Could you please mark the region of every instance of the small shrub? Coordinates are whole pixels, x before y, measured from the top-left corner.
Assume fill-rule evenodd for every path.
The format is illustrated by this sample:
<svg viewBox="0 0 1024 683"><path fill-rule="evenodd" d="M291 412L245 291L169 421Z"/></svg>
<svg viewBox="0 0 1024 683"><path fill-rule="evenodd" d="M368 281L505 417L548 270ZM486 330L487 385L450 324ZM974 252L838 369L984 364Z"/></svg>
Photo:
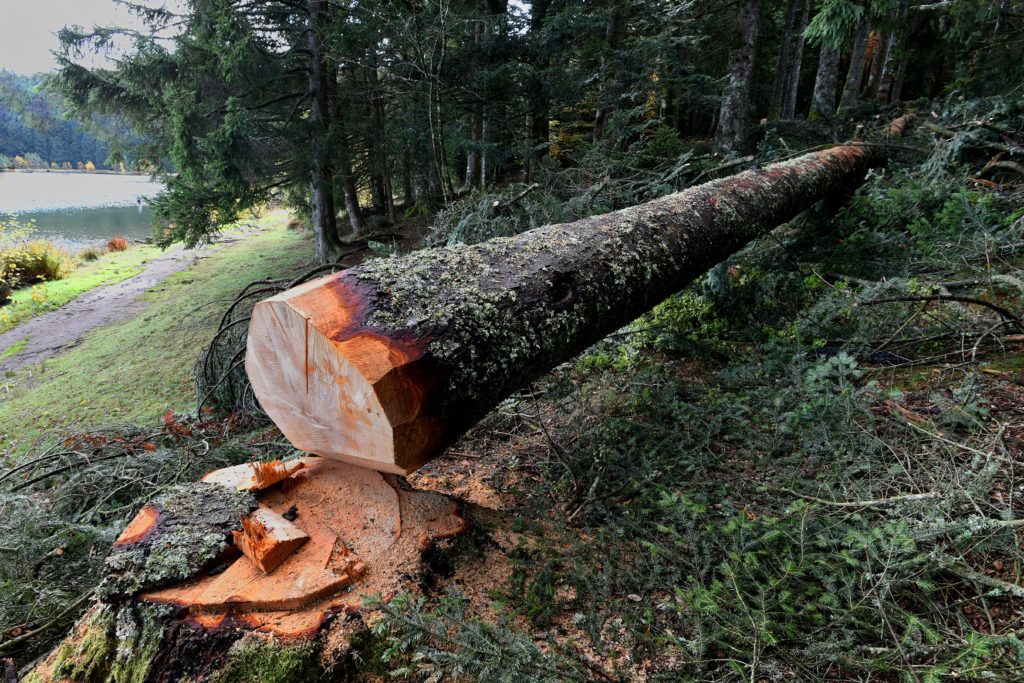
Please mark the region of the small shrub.
<svg viewBox="0 0 1024 683"><path fill-rule="evenodd" d="M127 250L128 246L127 238L121 237L113 237L108 241L107 246L108 251L113 252L119 252Z"/></svg>
<svg viewBox="0 0 1024 683"><path fill-rule="evenodd" d="M80 251L77 256L80 261L89 262L96 261L100 257L101 253L96 247L89 247Z"/></svg>
<svg viewBox="0 0 1024 683"><path fill-rule="evenodd" d="M45 240L33 240L33 241L12 245L0 252L0 276L12 287L45 281L62 279L70 270L74 260L67 251Z"/></svg>

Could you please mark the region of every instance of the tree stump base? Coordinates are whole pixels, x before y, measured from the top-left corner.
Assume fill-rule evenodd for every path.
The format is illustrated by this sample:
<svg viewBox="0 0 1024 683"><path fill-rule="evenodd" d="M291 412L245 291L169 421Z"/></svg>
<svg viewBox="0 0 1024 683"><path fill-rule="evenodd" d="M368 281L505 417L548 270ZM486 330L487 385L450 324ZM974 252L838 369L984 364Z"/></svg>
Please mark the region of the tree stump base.
<svg viewBox="0 0 1024 683"><path fill-rule="evenodd" d="M258 639L291 643L314 641L334 615L354 615L367 608L366 597L387 601L400 592L416 589L424 554L437 540L463 533L469 526L457 501L435 493L412 490L394 476L327 459L306 457L290 476L259 492L240 492L229 487L233 478L220 471L208 474L203 482L158 498L141 510L113 547L101 602L88 612L61 645L33 670L30 680L119 680L126 667L144 679L172 680L206 675L224 664L195 656L196 648L223 656L225 642ZM240 510L266 509L286 518L310 537L267 574L229 542L233 532L242 529ZM204 557L180 559L190 567L188 575L153 586L139 580L126 581L133 572L152 576L151 566L174 563L160 553L189 552L174 536L188 533L218 538L221 548L209 547ZM219 495L232 503L222 510L208 501ZM203 510L190 531L188 513ZM238 518L229 529L223 520L227 515ZM142 586L130 595L117 587ZM137 629L125 629L124 622L136 623ZM135 634L126 642L125 632Z"/></svg>

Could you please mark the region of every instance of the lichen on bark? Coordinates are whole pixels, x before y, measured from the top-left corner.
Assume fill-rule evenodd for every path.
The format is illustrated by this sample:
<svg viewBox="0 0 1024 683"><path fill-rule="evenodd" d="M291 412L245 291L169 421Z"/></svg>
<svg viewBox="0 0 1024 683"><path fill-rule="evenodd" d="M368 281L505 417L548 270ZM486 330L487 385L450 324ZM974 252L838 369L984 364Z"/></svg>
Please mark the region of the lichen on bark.
<svg viewBox="0 0 1024 683"><path fill-rule="evenodd" d="M117 683L142 683L147 680L153 663L163 640L166 618L174 610L170 607L138 603L129 604L119 607L100 603L83 617L75 634L59 645L49 668L49 681L89 681ZM25 679L39 681L47 680L38 669Z"/></svg>
<svg viewBox="0 0 1024 683"><path fill-rule="evenodd" d="M240 528L240 519L258 506L252 494L213 484L199 482L176 485L149 503L160 512L154 531L138 541L114 547L106 560L106 575L99 589L101 600L111 601L132 596L142 591L189 579L197 575L211 564L228 548L231 530Z"/></svg>
<svg viewBox="0 0 1024 683"><path fill-rule="evenodd" d="M423 365L438 381L429 409L448 427L447 441L488 411L498 400L637 317L752 240L798 214L819 199L859 178L879 157L870 147L851 145L809 155L684 190L646 204L566 224L546 226L511 237L496 238L483 243L422 250L400 258L373 260L338 276L338 282L360 293L365 303L346 333L362 328L415 345L423 351Z"/></svg>

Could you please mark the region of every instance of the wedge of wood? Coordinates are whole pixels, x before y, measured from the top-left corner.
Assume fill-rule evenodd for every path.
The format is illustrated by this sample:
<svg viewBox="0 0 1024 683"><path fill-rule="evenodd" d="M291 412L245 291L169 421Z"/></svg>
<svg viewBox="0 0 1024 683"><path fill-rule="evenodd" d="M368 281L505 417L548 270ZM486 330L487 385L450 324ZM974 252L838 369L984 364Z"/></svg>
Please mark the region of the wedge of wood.
<svg viewBox="0 0 1024 683"><path fill-rule="evenodd" d="M267 508L261 508L242 518L242 530L232 532L235 545L265 574L269 574L289 556L310 538L308 534L277 513Z"/></svg>

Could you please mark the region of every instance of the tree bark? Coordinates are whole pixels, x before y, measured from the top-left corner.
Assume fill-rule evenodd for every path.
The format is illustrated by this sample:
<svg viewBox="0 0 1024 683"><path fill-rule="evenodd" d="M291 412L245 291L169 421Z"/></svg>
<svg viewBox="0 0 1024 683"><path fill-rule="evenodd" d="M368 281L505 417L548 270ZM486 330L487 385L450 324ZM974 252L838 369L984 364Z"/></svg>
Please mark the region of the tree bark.
<svg viewBox="0 0 1024 683"><path fill-rule="evenodd" d="M797 19L796 31L792 50L793 54L792 60L789 66L789 76L781 116L784 120L792 120L795 116L800 79L805 45L804 31L809 23L810 0L803 0L801 12Z"/></svg>
<svg viewBox="0 0 1024 683"><path fill-rule="evenodd" d="M859 30L854 40L850 61L839 107L840 111L847 109L854 105L858 100L863 79L870 32L866 22Z"/></svg>
<svg viewBox="0 0 1024 683"><path fill-rule="evenodd" d="M901 60L899 53L902 49L904 36L907 30L902 24L906 21L909 4L908 0L901 0L898 10L897 17L900 26L892 30L887 41L885 59L883 63L876 96L878 101L886 103L894 93L894 81L898 74L898 65Z"/></svg>
<svg viewBox="0 0 1024 683"><path fill-rule="evenodd" d="M550 137L550 126L547 96L544 90L544 84L542 75L528 77L525 89L529 107L527 118L526 143L524 152L523 169L524 182L530 182L533 177L536 162L546 154L546 147ZM536 0L530 4L530 35L532 43L532 60L535 71L540 74L550 68L550 62L540 43L549 5L549 0Z"/></svg>
<svg viewBox="0 0 1024 683"><path fill-rule="evenodd" d="M741 146L747 131L760 34L762 15L761 0L746 0L741 4L737 24L737 44L730 54L729 61L729 79L720 112L719 122L715 143L719 149L732 150Z"/></svg>
<svg viewBox="0 0 1024 683"><path fill-rule="evenodd" d="M382 212L386 211L393 220L393 203L388 176L388 165L386 141L386 124L384 103L376 65L372 63L366 70L366 86L367 98L373 123L373 127L369 136L370 152L369 156L371 201L375 211Z"/></svg>
<svg viewBox="0 0 1024 683"><path fill-rule="evenodd" d="M773 118L780 117L783 110L787 92L793 55L792 48L798 15L800 11L799 5L803 4L805 0L790 0L788 4L773 82L771 98L769 108L769 116Z"/></svg>
<svg viewBox="0 0 1024 683"><path fill-rule="evenodd" d="M469 147L467 153L465 176L465 187L472 188L480 186L482 169L481 148L483 131L483 102L475 102L470 106ZM478 53L485 38L486 20L481 18L474 21L473 26L473 44Z"/></svg>
<svg viewBox="0 0 1024 683"><path fill-rule="evenodd" d="M330 122L329 88L326 61L323 54L323 47L319 31L324 22L326 11L324 0L307 0L308 21L307 25L309 58L308 77L311 103L309 117L311 132L311 220L316 240L316 259L320 264L332 262L342 247L338 236L332 184L332 170L325 144Z"/></svg>
<svg viewBox="0 0 1024 683"><path fill-rule="evenodd" d="M609 12L608 24L606 30L606 44L607 48L602 54L600 72L604 73L608 71L609 57L621 48L625 34L625 16L621 0L612 0ZM606 124L608 118L614 109L605 102L599 107L595 117L593 133L593 139L596 143L604 138Z"/></svg>
<svg viewBox="0 0 1024 683"><path fill-rule="evenodd" d="M868 49L864 64L869 65L867 82L861 92L869 97L876 97L881 73L889 43L888 38L872 30L869 34Z"/></svg>
<svg viewBox="0 0 1024 683"><path fill-rule="evenodd" d="M424 559L439 551L435 543L467 531L469 524L459 504L441 495L412 489L376 472L316 458L305 458L287 463L298 467L285 477L247 487L253 471L275 470L285 463L244 464L210 473L200 482L176 485L147 504L115 542L106 561L103 581L96 591L98 599L59 646L35 666L25 681L80 681L116 683L131 681L292 681L342 680L355 669L351 657L352 637L368 631L361 614L375 610L363 596L379 596L385 602L398 593L411 590L429 568ZM261 571L259 555L253 549L268 541L267 519L275 519L306 539L268 572ZM334 677L323 677L324 669L333 670ZM291 511L294 524L285 520Z"/></svg>
<svg viewBox="0 0 1024 683"><path fill-rule="evenodd" d="M838 70L840 56L838 50L824 43L821 48L812 99L812 103L809 118L813 120L822 117L831 117L835 111L836 101Z"/></svg>
<svg viewBox="0 0 1024 683"><path fill-rule="evenodd" d="M567 224L549 226L475 245L425 250L399 258L376 260L301 286L256 305L249 331L246 368L259 402L290 441L302 450L388 472L407 473L423 465L512 392L634 319L737 250L836 190L857 182L877 159L873 146L846 145L699 186L636 207Z"/></svg>

